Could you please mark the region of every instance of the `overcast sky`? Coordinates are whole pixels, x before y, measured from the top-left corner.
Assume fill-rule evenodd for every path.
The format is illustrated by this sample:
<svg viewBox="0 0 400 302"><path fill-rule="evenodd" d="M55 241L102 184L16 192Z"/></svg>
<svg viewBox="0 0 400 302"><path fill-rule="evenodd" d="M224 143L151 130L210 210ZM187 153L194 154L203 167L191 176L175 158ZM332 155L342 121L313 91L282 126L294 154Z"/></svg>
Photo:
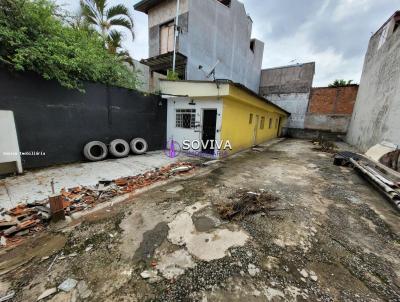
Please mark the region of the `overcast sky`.
<svg viewBox="0 0 400 302"><path fill-rule="evenodd" d="M273 67L312 61L316 61L316 71L314 86L325 86L334 80L340 78L359 82L364 58L370 36L396 11L400 9L400 0L241 0L245 5L247 12L253 20L253 36L265 42L263 68ZM123 3L131 9L134 18L136 38L134 42L129 41L124 44L135 59L146 58L148 53L148 42L147 15L133 11L133 5L139 0L109 0L110 4ZM79 0L55 0L72 12L77 11Z"/></svg>

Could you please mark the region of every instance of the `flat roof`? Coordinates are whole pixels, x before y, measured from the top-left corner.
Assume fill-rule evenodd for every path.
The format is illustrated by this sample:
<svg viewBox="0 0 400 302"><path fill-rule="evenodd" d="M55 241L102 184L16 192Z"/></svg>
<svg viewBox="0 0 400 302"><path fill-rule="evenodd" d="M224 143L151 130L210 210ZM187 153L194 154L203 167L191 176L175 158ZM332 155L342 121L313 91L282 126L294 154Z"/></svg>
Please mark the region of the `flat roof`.
<svg viewBox="0 0 400 302"><path fill-rule="evenodd" d="M290 116L292 114L291 113L258 94L253 91L245 86L245 85L226 79L217 79L214 81L189 80L169 81L171 80L164 79L160 79L160 81L170 82L185 83L189 83L210 84L227 84L236 87L245 91L251 95L259 99L259 100L268 104L279 110L283 111L285 113Z"/></svg>
<svg viewBox="0 0 400 302"><path fill-rule="evenodd" d="M134 5L134 9L136 10L147 14L150 9L164 1L166 0L142 0L140 1Z"/></svg>

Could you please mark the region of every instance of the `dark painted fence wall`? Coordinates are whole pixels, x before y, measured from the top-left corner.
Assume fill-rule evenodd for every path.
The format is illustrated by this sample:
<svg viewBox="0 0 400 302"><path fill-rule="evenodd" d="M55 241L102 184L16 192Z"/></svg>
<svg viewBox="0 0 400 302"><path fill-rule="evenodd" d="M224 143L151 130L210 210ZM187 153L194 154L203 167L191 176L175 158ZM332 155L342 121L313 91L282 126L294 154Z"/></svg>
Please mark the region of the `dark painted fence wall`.
<svg viewBox="0 0 400 302"><path fill-rule="evenodd" d="M129 142L132 138L141 137L147 140L150 150L162 149L166 141L166 127L167 105L166 101L155 95L143 95L142 93L126 89L90 83L85 86L85 93L64 88L55 81L48 81L35 74L27 73L14 74L0 68L0 110L10 110L14 113L20 148L20 152L39 151L45 152L46 156L22 156L23 168L34 168L66 163L76 162L84 160L82 153L83 146L89 141L98 140L108 143L113 139L122 138Z"/></svg>

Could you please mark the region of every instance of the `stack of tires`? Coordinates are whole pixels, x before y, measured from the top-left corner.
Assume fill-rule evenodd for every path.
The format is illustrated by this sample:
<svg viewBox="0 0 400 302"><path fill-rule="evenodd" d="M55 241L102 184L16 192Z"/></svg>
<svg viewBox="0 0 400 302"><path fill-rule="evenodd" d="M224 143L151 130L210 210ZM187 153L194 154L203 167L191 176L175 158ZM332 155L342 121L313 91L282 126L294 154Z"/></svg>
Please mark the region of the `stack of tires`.
<svg viewBox="0 0 400 302"><path fill-rule="evenodd" d="M85 158L90 161L99 161L103 160L108 157L109 154L115 158L120 158L127 157L131 152L137 155L140 155L146 153L148 149L148 145L145 139L141 138L135 138L131 140L130 144L126 141L122 139L116 139L110 142L108 146L104 143L100 141L92 141L88 143L84 146L83 153Z"/></svg>

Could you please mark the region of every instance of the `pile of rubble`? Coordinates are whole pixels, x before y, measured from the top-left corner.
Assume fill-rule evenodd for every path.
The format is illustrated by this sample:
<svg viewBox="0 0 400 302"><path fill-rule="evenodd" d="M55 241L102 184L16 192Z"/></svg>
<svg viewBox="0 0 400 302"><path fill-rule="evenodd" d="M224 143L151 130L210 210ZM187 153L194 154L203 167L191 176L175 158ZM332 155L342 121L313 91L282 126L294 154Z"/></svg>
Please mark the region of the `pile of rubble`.
<svg viewBox="0 0 400 302"><path fill-rule="evenodd" d="M76 212L89 209L114 197L128 193L134 192L139 189L167 179L175 175L189 172L194 168L194 164L187 162L179 162L138 175L111 180L100 180L96 186L80 186L68 189L63 188L60 192L62 199L62 205L65 215L69 216ZM30 204L21 204L10 210L0 209L0 247L8 247L18 245L26 237L45 229L49 222L52 216L48 199Z"/></svg>
<svg viewBox="0 0 400 302"><path fill-rule="evenodd" d="M243 190L239 190L234 194L230 196L231 201L227 203L220 204L217 209L221 218L226 220L239 219L243 219L245 216L255 214L260 212L265 213L272 210L276 209L276 202L280 199L273 195L262 190L259 192L250 192Z"/></svg>

